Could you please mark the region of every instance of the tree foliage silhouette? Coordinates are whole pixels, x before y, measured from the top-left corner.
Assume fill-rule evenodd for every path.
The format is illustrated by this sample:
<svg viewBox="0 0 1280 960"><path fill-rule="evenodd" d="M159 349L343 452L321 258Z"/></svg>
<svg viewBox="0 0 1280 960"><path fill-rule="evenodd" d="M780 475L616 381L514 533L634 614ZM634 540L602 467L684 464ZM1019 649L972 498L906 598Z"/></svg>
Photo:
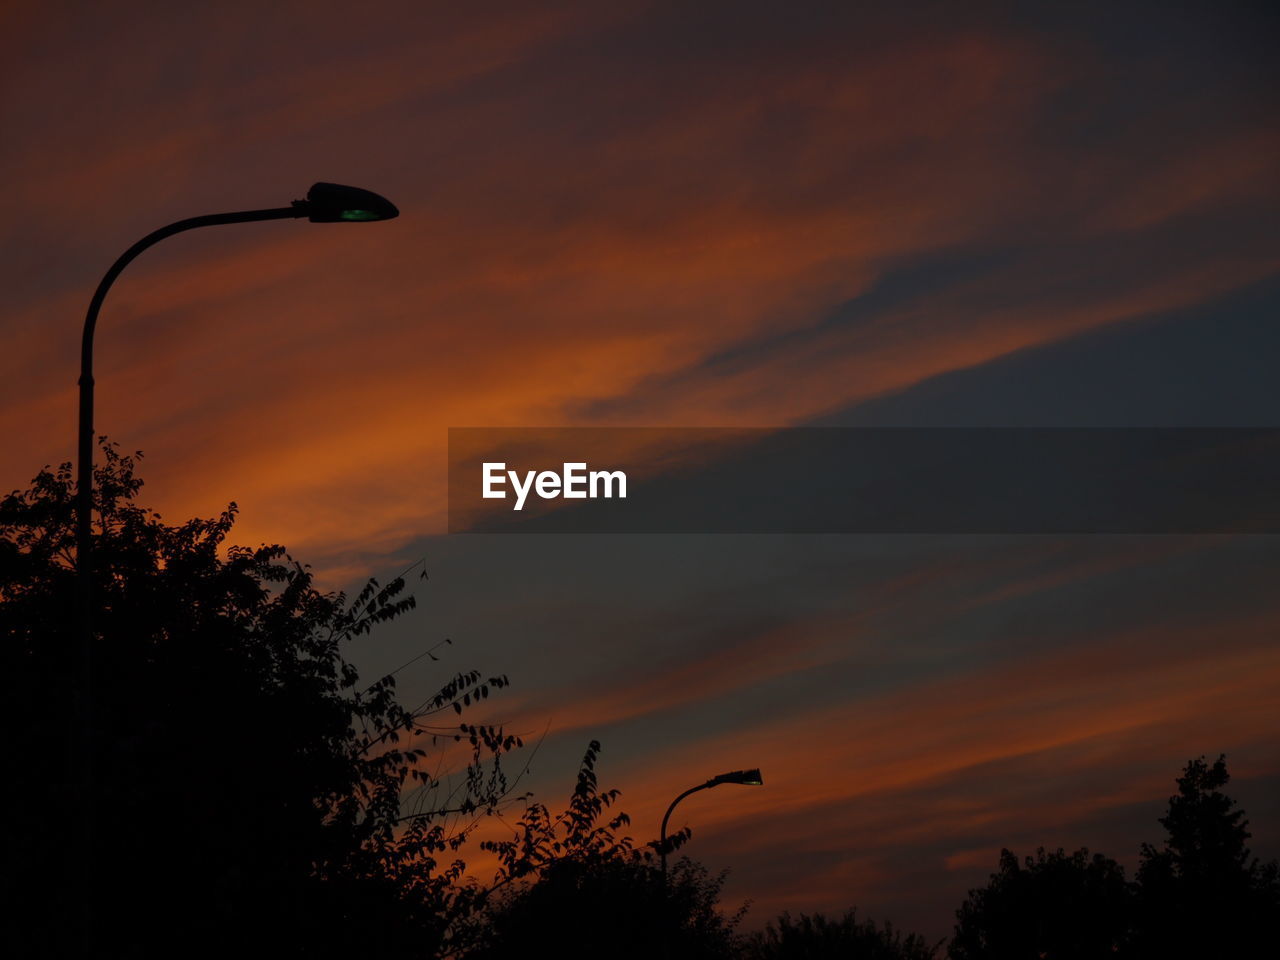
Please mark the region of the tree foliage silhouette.
<svg viewBox="0 0 1280 960"><path fill-rule="evenodd" d="M1138 875L1138 907L1135 955L1154 958L1182 954L1200 957L1243 957L1273 935L1280 924L1280 868L1275 860L1265 864L1253 857L1245 843L1251 838L1243 811L1221 790L1230 780L1224 756L1219 756L1211 766L1203 755L1189 762L1178 782L1178 793L1169 798L1167 814L1159 820L1168 833L1161 848L1144 843Z"/></svg>
<svg viewBox="0 0 1280 960"><path fill-rule="evenodd" d="M794 918L786 911L763 930L750 936L743 952L744 960L934 960L940 944L931 946L918 934L903 934L888 923L881 925L872 920L859 920L853 908L837 919L831 919L821 913L800 915Z"/></svg>
<svg viewBox="0 0 1280 960"><path fill-rule="evenodd" d="M1280 867L1254 859L1245 845L1249 835L1243 812L1220 790L1230 778L1222 755L1211 766L1203 756L1188 763L1178 781L1178 793L1170 798L1167 814L1159 820L1167 835L1161 848L1143 843L1136 881L1129 883L1114 860L1081 849L1073 854L1039 851L1022 866L1009 850L1002 851L999 871L984 888L972 890L959 911L949 955L955 960L998 960L1026 957L1061 958L1119 957L1146 960L1180 957L1213 960L1255 955L1256 945L1273 935L1280 917Z"/></svg>
<svg viewBox="0 0 1280 960"><path fill-rule="evenodd" d="M1060 849L1050 853L1039 847L1035 857L1027 857L1022 865L1011 851L1002 849L999 870L985 888L973 890L958 910L955 936L949 948L953 960L1008 960L1035 956L1047 960L1080 960L1113 956L1126 939L1130 921L1132 893L1117 862L1083 848L1069 855Z"/></svg>
<svg viewBox="0 0 1280 960"><path fill-rule="evenodd" d="M202 951L246 940L285 954L363 951L408 943L429 954L455 921L472 911L479 890L462 882L456 852L476 816L494 810L509 789L499 758L520 742L496 728L444 723L508 679L460 672L414 711L398 704L393 675L364 687L342 651L351 640L413 608L403 576L383 585L371 580L353 599L315 589L309 569L291 560L281 546L227 547L236 514L234 503L219 518L171 525L136 503L135 461L104 442L96 477L93 727L74 730L74 751L61 734L77 714L67 702L74 683L74 486L69 465L39 472L31 487L0 500L0 614L11 766L21 787L10 792L4 899L28 921L8 939L21 951L50 954L49 938L68 920L58 890L70 856L87 856L93 864L96 927L91 936L104 955L199 944ZM460 776L446 783L425 771L426 748L443 737L471 750ZM90 850L66 850L67 822L91 805L97 826ZM67 797L68 767L90 753L95 759L94 795ZM411 792L415 806L405 815L404 798Z"/></svg>
<svg viewBox="0 0 1280 960"><path fill-rule="evenodd" d="M485 846L499 856L500 867L484 922L482 945L472 955L476 960L522 956L534 945L545 955L572 958L733 957L739 943L733 931L747 907L728 917L718 907L725 875L711 876L705 868L683 857L664 879L651 852L638 850L631 838L617 835L630 819L621 812L601 822L618 798L617 790L600 791L594 770L601 744L591 741L580 768L577 783L564 813L553 816L543 804L531 803L516 824L512 840L486 841Z"/></svg>

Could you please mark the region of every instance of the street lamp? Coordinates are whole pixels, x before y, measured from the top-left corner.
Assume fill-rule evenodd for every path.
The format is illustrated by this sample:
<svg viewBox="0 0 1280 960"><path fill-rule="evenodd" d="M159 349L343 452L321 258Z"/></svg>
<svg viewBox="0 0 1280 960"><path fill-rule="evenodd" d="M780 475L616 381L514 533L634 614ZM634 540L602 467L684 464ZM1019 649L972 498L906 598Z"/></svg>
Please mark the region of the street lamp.
<svg viewBox="0 0 1280 960"><path fill-rule="evenodd" d="M665 881L667 871L667 846L666 842L668 821L677 804L690 794L726 783L746 785L763 785L760 769L752 769L735 771L718 775L697 786L691 788L678 795L671 803L664 816L661 824L659 846L662 873Z"/></svg>
<svg viewBox="0 0 1280 960"><path fill-rule="evenodd" d="M390 202L372 191L320 181L312 186L305 199L285 207L198 216L178 221L152 232L125 251L104 275L90 302L84 326L82 339L78 439L77 564L79 576L81 630L87 644L89 637L91 510L94 381L92 373L93 339L98 315L108 290L125 267L147 248L168 237L194 228L224 224L306 217L312 222L356 222L386 220L397 217L399 210Z"/></svg>
<svg viewBox="0 0 1280 960"><path fill-rule="evenodd" d="M177 221L148 234L124 252L103 276L90 302L83 329L79 389L76 560L79 649L80 727L85 736L91 736L93 714L92 703L93 665L91 601L92 587L92 547L91 532L94 381L92 371L93 340L98 315L109 288L127 265L146 249L172 235L199 227L270 220L307 218L315 223L380 221L395 218L399 212L389 200L368 190L320 181L311 187L305 200L294 200L290 206L199 216ZM79 771L80 799L88 813L80 813L75 817L82 825L83 846L77 855L86 868L92 855L88 842L91 836L92 744L82 753L76 750L74 728L68 740L68 757L81 756L75 766ZM86 912L90 892L86 875L83 894Z"/></svg>

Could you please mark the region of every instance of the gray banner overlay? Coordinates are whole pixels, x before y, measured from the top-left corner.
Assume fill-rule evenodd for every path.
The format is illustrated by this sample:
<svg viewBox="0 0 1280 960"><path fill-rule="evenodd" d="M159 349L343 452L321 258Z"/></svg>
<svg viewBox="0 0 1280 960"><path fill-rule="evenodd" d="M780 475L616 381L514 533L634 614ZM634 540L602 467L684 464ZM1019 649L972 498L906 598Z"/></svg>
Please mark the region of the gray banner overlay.
<svg viewBox="0 0 1280 960"><path fill-rule="evenodd" d="M1244 534L1280 532L1280 428L1161 429L673 428L455 428L449 430L449 532L456 533L757 533L1120 534L1199 533Z"/></svg>

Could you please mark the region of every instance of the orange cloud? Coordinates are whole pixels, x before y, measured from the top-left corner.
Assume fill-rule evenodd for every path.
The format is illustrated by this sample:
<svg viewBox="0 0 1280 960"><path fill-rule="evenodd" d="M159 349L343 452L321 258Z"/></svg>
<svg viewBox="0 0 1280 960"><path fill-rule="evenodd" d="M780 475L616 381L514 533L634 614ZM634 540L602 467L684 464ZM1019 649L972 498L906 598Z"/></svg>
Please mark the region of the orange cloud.
<svg viewBox="0 0 1280 960"><path fill-rule="evenodd" d="M1265 274L1276 251L1207 258L1193 269L1141 270L1131 282L1041 291L1015 268L885 312L869 325L820 327L823 316L872 289L888 264L954 247L1016 239L1029 202L1066 237L1164 223L1191 177L1199 209L1257 190L1270 139L1245 129L1172 155L1145 185L1080 216L1076 196L1059 201L1044 190L1079 159L1036 156L1025 135L1045 100L1089 67L1011 32L899 35L853 60L833 47L764 62L727 55L719 73L690 84L685 63L654 77L654 91L583 90L578 76L555 69L556 46L643 12L583 17L583 10L450 24L452 45L406 34L335 75L320 65L202 88L177 124L163 89L128 116L59 138L49 133L8 159L30 188L23 202L50 215L41 237L66 235L94 203L105 225L99 246L74 246L85 267L75 294L65 270L56 292L29 298L6 392L6 476L21 484L35 461L65 458L70 450L76 322L93 281L130 236L211 199L203 154L230 149L215 118L233 109L238 137L271 150L326 125L369 124L369 136L402 129L401 147L428 164L421 172L387 168L378 186L405 207L401 221L349 230L274 223L170 240L130 269L109 300L99 336L99 429L148 450L149 495L166 514L210 513L236 498L246 541L283 540L332 571L360 569L354 556L385 552L444 526L444 432L449 425L601 423L591 403L625 401L606 421L658 425L779 425L797 422L1011 352L1213 296ZM600 117L583 127L532 123L529 118L556 115L557 97ZM707 361L786 334L796 337L727 370ZM154 81L154 64L128 64L118 82L138 89ZM79 93L74 75L50 81L49 103L68 102ZM214 51L236 27L228 20L207 33ZM347 165L361 146L326 140ZM263 194L284 170L267 163ZM277 203L306 187L290 181Z"/></svg>

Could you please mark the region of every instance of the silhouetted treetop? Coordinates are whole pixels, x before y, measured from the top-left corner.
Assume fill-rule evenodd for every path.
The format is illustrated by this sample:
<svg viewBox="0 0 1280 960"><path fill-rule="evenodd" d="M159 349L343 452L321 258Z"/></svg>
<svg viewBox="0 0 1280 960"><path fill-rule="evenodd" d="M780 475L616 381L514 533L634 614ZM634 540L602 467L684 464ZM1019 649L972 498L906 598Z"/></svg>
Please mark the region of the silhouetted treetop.
<svg viewBox="0 0 1280 960"><path fill-rule="evenodd" d="M872 920L859 920L853 908L837 919L829 918L822 913L802 914L794 918L786 911L761 932L750 935L746 940L742 954L745 960L934 960L941 944L931 946L918 934L903 934L888 923L881 925Z"/></svg>
<svg viewBox="0 0 1280 960"><path fill-rule="evenodd" d="M1157 960L1179 957L1213 960L1258 955L1255 948L1273 935L1280 917L1280 886L1276 862L1264 864L1252 858L1245 844L1249 837L1244 813L1220 790L1229 780L1224 756L1212 764L1203 757L1188 762L1161 823L1168 835L1160 848L1144 843L1136 882L1127 882L1117 862L1082 849L1073 854L1039 852L1022 865L1008 849L1001 852L1000 869L984 888L972 890L959 911L949 955L956 960L999 960L1026 957L1061 958L1127 958Z"/></svg>
<svg viewBox="0 0 1280 960"><path fill-rule="evenodd" d="M1040 847L1034 857L1026 857L1023 863L1008 849L1001 851L999 871L992 875L986 887L972 890L957 912L956 932L950 946L950 956L958 960L1010 960L1027 957L1041 957L1047 960L1067 960L1112 956L1126 938L1129 927L1131 891L1117 862L1083 848L1069 855L1062 848L1050 853Z"/></svg>
<svg viewBox="0 0 1280 960"><path fill-rule="evenodd" d="M71 727L80 713L69 704L76 677L74 602L74 486L69 465L39 473L30 487L0 499L0 632L4 674L11 682L4 718L11 736L11 765L23 787L8 797L10 833L3 897L29 919L34 942L14 945L35 955L49 952L48 936L60 926L61 841L68 819L91 805L98 826L91 851L97 895L95 940L104 955L154 951L159 944L200 943L204 950L246 941L288 953L329 951L344 943L357 952L408 943L429 955L476 898L455 854L476 816L494 810L509 788L497 757L520 742L496 727L456 723L456 714L508 680L459 672L415 710L397 702L394 675L363 685L343 651L353 639L413 608L403 575L383 585L372 580L353 598L316 589L311 572L278 546L228 546L237 510L173 525L136 503L135 459L104 443L95 481L92 728ZM438 779L424 763L434 739L467 747L470 763L451 780ZM68 795L68 765L88 752L96 758L93 796Z"/></svg>
<svg viewBox="0 0 1280 960"><path fill-rule="evenodd" d="M1202 756L1189 762L1177 781L1178 792L1169 798L1167 814L1159 820L1168 833L1161 848L1144 843L1138 875L1138 902L1134 956L1148 958L1177 955L1179 951L1199 957L1233 957L1246 955L1266 938L1273 938L1280 920L1280 868L1274 860L1265 864L1253 857L1245 844L1250 837L1244 812L1221 790L1230 780L1224 755L1211 764Z"/></svg>

